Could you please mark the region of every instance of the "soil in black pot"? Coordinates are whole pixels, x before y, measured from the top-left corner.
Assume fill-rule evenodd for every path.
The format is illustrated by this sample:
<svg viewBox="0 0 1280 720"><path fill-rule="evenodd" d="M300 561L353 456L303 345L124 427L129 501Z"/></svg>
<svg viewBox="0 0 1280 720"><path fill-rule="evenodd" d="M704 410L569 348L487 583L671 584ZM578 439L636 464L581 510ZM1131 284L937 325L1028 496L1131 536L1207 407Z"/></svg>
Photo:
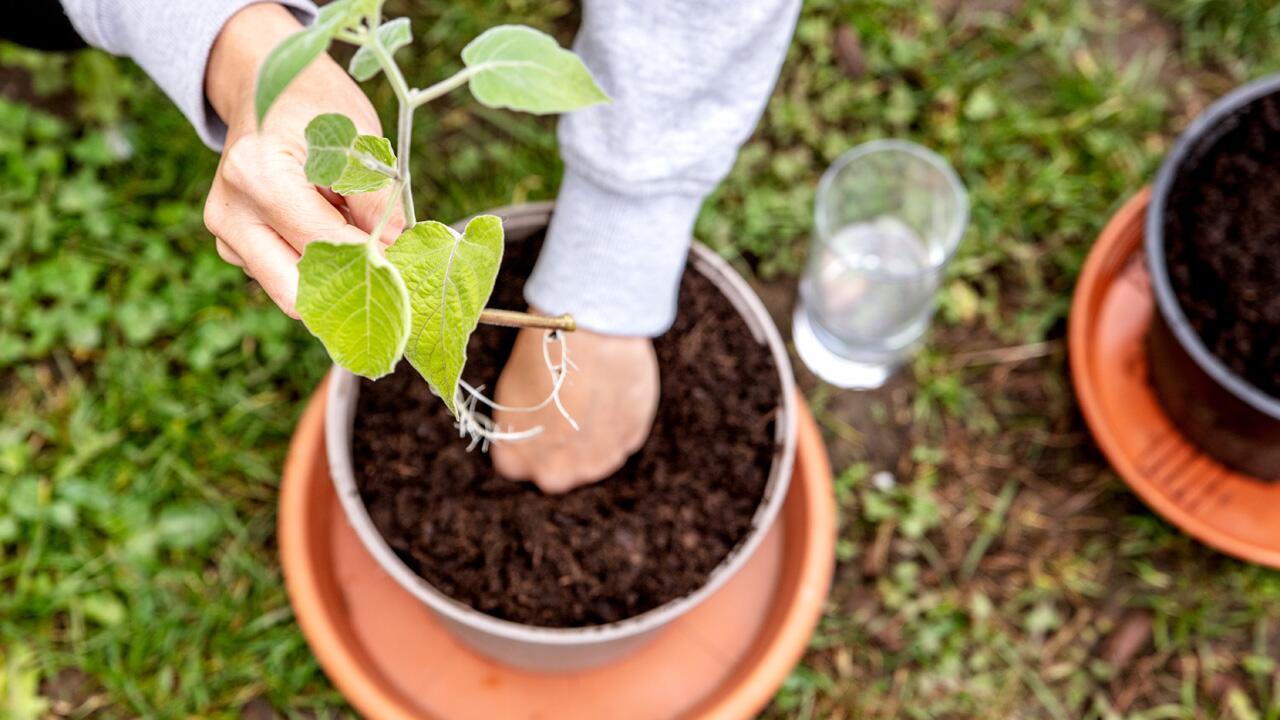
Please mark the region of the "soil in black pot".
<svg viewBox="0 0 1280 720"><path fill-rule="evenodd" d="M720 562L748 535L775 455L775 422L780 390L776 366L766 347L756 343L742 318L710 282L690 270L681 282L679 314L672 329L655 342L663 384L652 436L621 470L603 481L559 496L546 496L529 483L510 482L494 472L488 453L466 450L445 407L406 362L392 376L362 385L354 428L353 453L356 481L376 527L407 565L446 595L495 617L538 626L566 627L602 624L629 618L697 590ZM473 384L492 388L512 348L516 331L482 326L470 339L465 377ZM522 289L542 241L538 237L509 245L491 307L523 308Z"/></svg>
<svg viewBox="0 0 1280 720"><path fill-rule="evenodd" d="M1206 346L1231 370L1271 396L1280 398L1280 96L1271 95L1249 104L1227 122L1235 125L1191 151L1180 167L1168 197L1164 231L1168 270L1180 307Z"/></svg>

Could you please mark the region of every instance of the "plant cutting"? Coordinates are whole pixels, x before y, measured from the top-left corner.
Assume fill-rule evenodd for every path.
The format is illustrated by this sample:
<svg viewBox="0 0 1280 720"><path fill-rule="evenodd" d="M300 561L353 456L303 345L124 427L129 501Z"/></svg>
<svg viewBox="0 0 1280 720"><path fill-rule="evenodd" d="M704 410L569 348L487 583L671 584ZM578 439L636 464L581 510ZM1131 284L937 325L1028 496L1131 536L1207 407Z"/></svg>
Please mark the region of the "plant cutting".
<svg viewBox="0 0 1280 720"><path fill-rule="evenodd" d="M416 221L409 163L414 111L464 84L481 104L541 114L565 112L609 101L578 57L545 34L524 26L496 26L477 37L461 52L465 69L427 88L410 88L393 55L413 40L408 18L382 21L382 0L335 0L322 8L314 24L275 47L260 69L254 100L259 124L287 85L337 39L358 46L347 70L361 82L383 73L391 84L398 103L397 153L387 138L358 134L353 120L336 112L317 116L306 127L307 155L304 168L308 180L344 196L393 188L379 222L363 245L317 240L307 246L299 263L297 310L306 328L321 341L335 363L358 375L375 380L392 372L402 357L408 360L457 419L458 427L477 442L520 439L537 433L540 428L504 433L476 409L478 402L494 405L462 379L468 340L481 320L500 325L546 328L548 341L561 340L558 360L543 352L554 382L551 395L534 410L554 401L568 422L574 423L557 397L570 365L562 333L575 329L572 317L545 318L512 311L485 309L502 262L504 235L501 220L492 214L475 217L460 232L438 221ZM407 227L383 255L379 239L398 202Z"/></svg>
<svg viewBox="0 0 1280 720"><path fill-rule="evenodd" d="M493 295L499 308L518 305L550 217L550 206L532 206L481 215L458 227L416 219L410 187L409 140L414 109L464 84L485 105L539 113L562 112L608 101L578 58L538 31L509 25L486 31L464 48L462 71L425 89L409 88L391 55L412 40L407 20L382 21L378 0L340 0L325 7L313 26L284 42L262 65L255 99L260 120L288 81L337 39L359 46L348 69L359 80L385 74L400 104L396 150L387 138L360 135L348 117L320 115L307 126L307 179L341 194L386 191L403 210L407 228L382 255L378 239L395 209L391 201L365 243L311 242L300 261L297 311L337 364L329 382L325 426L331 473L347 518L381 567L476 647L509 663L544 669L581 667L605 661L633 648L713 593L746 563L777 515L786 496L795 446L794 388L785 347L762 305L739 276L710 252L697 246L681 287L681 305L673 329L654 343L665 380L653 431L641 450L614 476L561 497L497 477L488 458L448 439L459 430L475 444L520 439L538 431L506 432L482 414L479 406L499 407L481 395L507 361L514 334L477 328L483 323L545 329L544 358L553 390L534 410L554 404L572 425L558 394L572 365L564 333L573 329L572 317L546 318L486 307ZM403 357L424 382L398 362Z"/></svg>
<svg viewBox="0 0 1280 720"><path fill-rule="evenodd" d="M612 476L564 495L545 495L534 487L499 478L485 454L469 453L451 441L453 418L406 367L374 383L337 369L329 378L325 409L325 450L338 501L366 550L399 585L433 610L448 628L474 648L505 663L526 668L568 670L606 663L641 646L717 591L746 565L772 526L786 498L796 446L796 398L786 348L762 304L739 275L715 254L696 243L680 288L680 306L672 330L655 340L655 349L665 380L652 432L637 454ZM494 294L496 304L518 303L553 210L545 203L501 209L507 231L507 255ZM511 333L481 326L470 341L468 374L480 385L496 380L515 341Z"/></svg>

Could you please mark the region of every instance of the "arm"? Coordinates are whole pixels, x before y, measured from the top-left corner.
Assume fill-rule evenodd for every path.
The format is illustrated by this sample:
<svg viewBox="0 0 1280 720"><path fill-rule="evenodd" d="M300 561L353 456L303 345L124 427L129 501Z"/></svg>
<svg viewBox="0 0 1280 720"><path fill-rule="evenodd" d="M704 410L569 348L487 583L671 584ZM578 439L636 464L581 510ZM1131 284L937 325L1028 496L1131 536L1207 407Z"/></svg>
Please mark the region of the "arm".
<svg viewBox="0 0 1280 720"><path fill-rule="evenodd" d="M218 150L225 140L227 126L206 101L204 81L208 59L215 40L230 18L246 7L264 0L62 0L63 9L77 32L88 44L114 54L131 58L159 85L191 122L204 142ZM287 6L300 21L307 22L314 18L315 6L310 0L272 0L277 4Z"/></svg>
<svg viewBox="0 0 1280 720"><path fill-rule="evenodd" d="M737 152L758 121L785 56L799 8L799 0L747 0L716 2L693 0L589 0L575 48L615 102L562 117L558 130L566 169L557 206L539 261L524 291L530 304L551 314L571 312L581 328L566 340L575 369L560 397L582 429L575 432L550 409L539 414L495 413L495 421L514 430L542 424L544 433L528 441L493 446L494 465L507 477L532 479L546 492L564 491L613 473L647 439L660 395L657 361L650 338L665 331L674 320L677 294L695 219L705 198L730 170ZM522 331L496 388L497 402L514 407L534 404L549 391L538 332Z"/></svg>
<svg viewBox="0 0 1280 720"><path fill-rule="evenodd" d="M665 331L674 319L676 295L695 219L705 198L730 170L739 148L756 126L784 59L800 6L799 0L739 0L731 3L696 0L593 0L586 3L582 28L574 47L615 102L566 116L558 122L561 150L566 169L557 208L542 255L525 292L530 303L552 313L572 312L581 327L611 334L652 337Z"/></svg>
<svg viewBox="0 0 1280 720"><path fill-rule="evenodd" d="M253 92L259 66L277 44L302 28L299 18L310 19L315 7L307 0L63 0L66 12L79 33L90 44L133 59L170 95L210 147L225 148L205 206L205 223L216 238L217 251L226 260L245 269L286 313L294 315L298 258L311 240L363 242L377 222L388 192L345 197L324 194L304 178L305 125L318 114L337 111L351 117L361 132L382 135L378 117L362 91L338 64L325 54L308 66L277 101L259 129L253 110ZM402 215L395 214L381 237L388 244L400 233Z"/></svg>

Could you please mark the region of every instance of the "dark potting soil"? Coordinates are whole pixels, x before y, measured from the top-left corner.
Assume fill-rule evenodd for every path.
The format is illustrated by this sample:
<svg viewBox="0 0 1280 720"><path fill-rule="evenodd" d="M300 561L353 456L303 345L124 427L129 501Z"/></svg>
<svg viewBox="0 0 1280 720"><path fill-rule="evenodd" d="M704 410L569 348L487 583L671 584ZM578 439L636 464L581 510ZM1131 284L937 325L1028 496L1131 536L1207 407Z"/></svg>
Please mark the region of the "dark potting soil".
<svg viewBox="0 0 1280 720"><path fill-rule="evenodd" d="M1188 154L1173 183L1165 212L1165 245L1170 278L1180 306L1204 343L1228 368L1271 396L1280 398L1280 96L1272 95L1247 105L1234 118L1235 126Z"/></svg>
<svg viewBox="0 0 1280 720"><path fill-rule="evenodd" d="M446 595L493 616L532 625L559 627L598 625L631 617L693 592L748 533L762 496L775 451L775 416L780 390L775 363L765 346L756 343L744 321L710 282L690 270L682 280L678 316L672 330L655 341L662 382L660 403L651 437L621 470L603 481L559 496L546 496L529 483L507 481L493 470L488 453L466 450L447 410L406 362L392 376L362 385L353 437L353 462L361 495L378 530L407 565ZM470 339L465 377L473 384L492 388L512 348L515 331L482 326ZM535 261L541 238L509 244L491 307L521 308L523 284Z"/></svg>

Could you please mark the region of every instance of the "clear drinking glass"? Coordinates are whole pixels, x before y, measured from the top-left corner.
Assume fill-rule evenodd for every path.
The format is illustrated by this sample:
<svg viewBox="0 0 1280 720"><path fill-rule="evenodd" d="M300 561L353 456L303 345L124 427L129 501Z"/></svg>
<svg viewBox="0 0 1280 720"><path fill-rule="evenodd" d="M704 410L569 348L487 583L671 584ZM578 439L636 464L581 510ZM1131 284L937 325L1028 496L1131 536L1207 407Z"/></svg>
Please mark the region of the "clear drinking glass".
<svg viewBox="0 0 1280 720"><path fill-rule="evenodd" d="M967 226L969 208L967 192L950 165L934 152L908 141L879 139L847 151L823 174L815 202L815 229L793 321L793 334L799 356L814 373L831 384L847 388L878 388L913 351L931 323L940 278Z"/></svg>

